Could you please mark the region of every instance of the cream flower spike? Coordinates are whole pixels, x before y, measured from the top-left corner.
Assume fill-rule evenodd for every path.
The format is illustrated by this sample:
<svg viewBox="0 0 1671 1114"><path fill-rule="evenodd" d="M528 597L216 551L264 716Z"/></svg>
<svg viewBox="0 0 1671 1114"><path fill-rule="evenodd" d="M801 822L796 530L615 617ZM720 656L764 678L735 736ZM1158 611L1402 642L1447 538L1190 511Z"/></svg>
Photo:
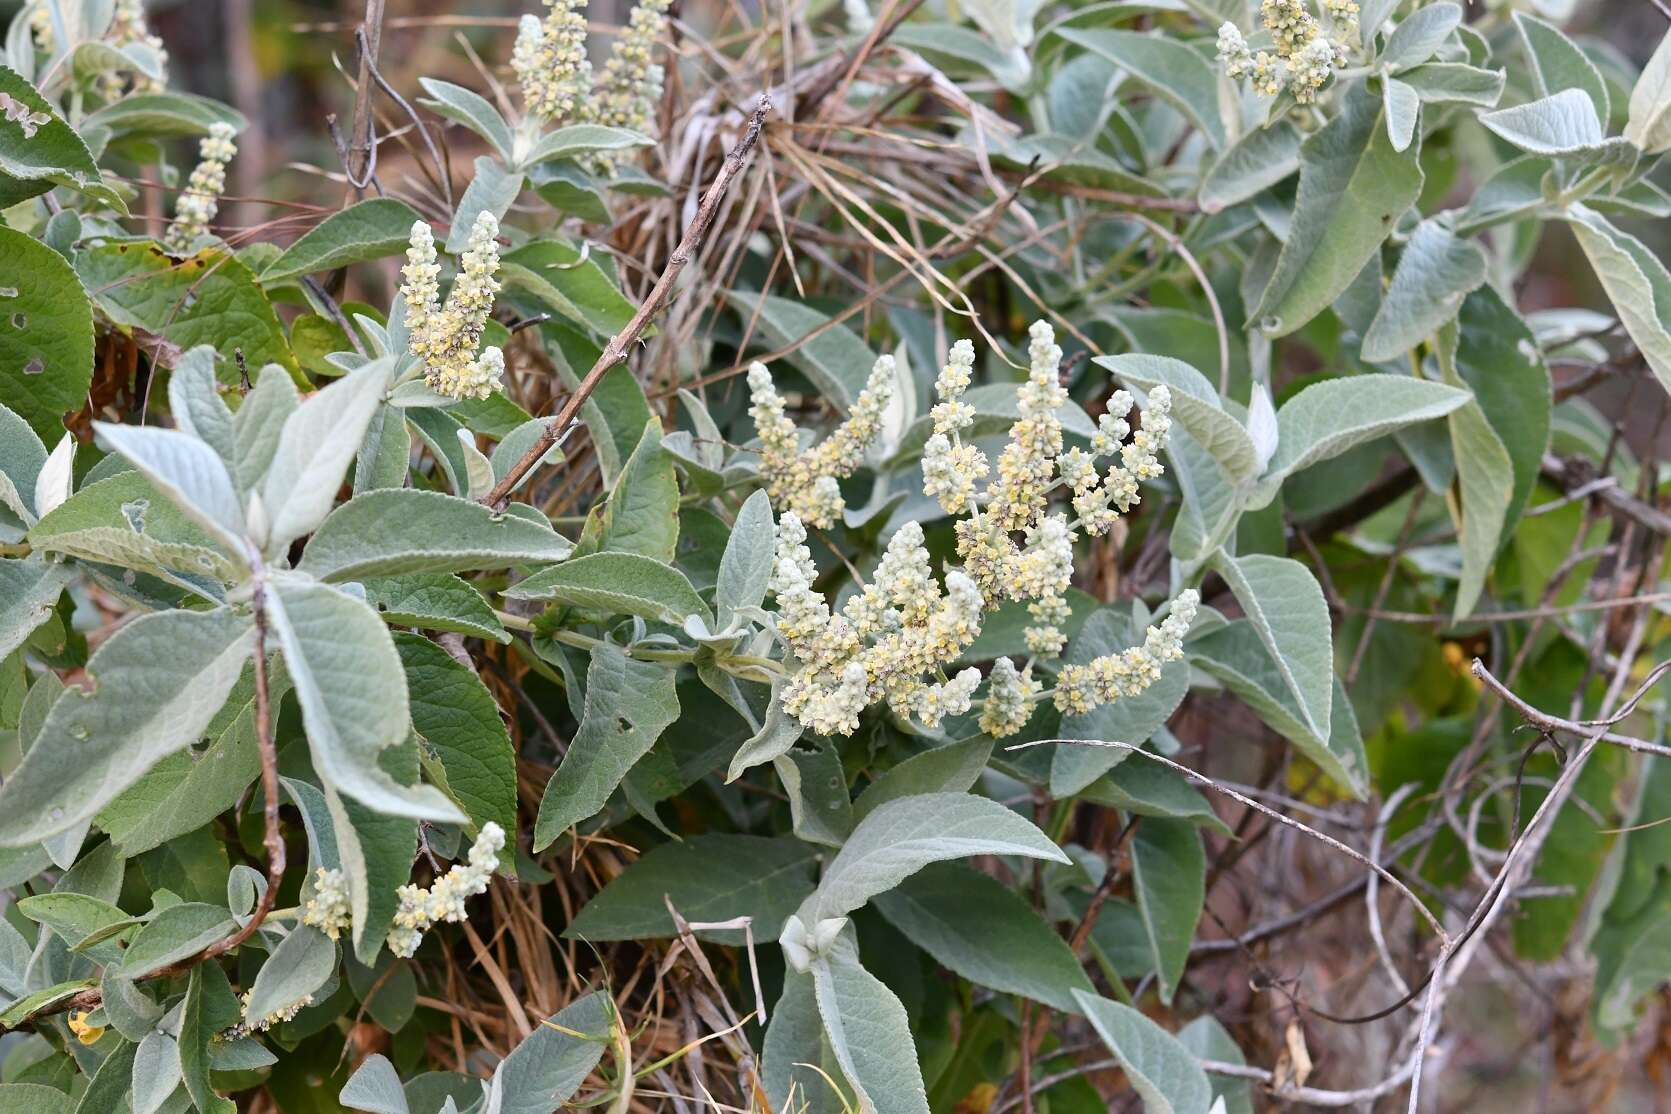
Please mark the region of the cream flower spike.
<svg viewBox="0 0 1671 1114"><path fill-rule="evenodd" d="M413 225L400 294L405 306L409 352L421 362L426 381L433 391L456 399L485 398L501 388L504 365L502 352L493 346L476 353L498 290L498 222L491 212L484 211L477 217L460 260L459 271L444 304L440 301L438 280L440 271L433 235L427 222L419 221Z"/></svg>
<svg viewBox="0 0 1671 1114"><path fill-rule="evenodd" d="M654 62L654 51L665 28L670 0L641 0L632 11L626 28L616 42L600 76L592 108L593 122L645 132L650 128L662 92L664 73L662 67Z"/></svg>
<svg viewBox="0 0 1671 1114"><path fill-rule="evenodd" d="M865 449L880 432L882 415L892 397L895 374L894 357L885 355L876 360L866 384L850 410L848 418L817 446L803 451L797 426L785 413L785 404L765 366L756 361L747 372L752 401L749 413L754 420L761 442L761 473L773 504L778 510L793 513L804 524L827 529L839 519L843 505L837 481L852 474L863 460Z"/></svg>
<svg viewBox="0 0 1671 1114"><path fill-rule="evenodd" d="M467 854L467 862L454 866L427 889L411 884L400 886L397 892L401 900L386 942L394 956L407 958L415 953L424 932L438 922L458 923L467 919L466 898L485 893L499 862L499 853L505 846L505 833L499 825L491 821L484 824Z"/></svg>
<svg viewBox="0 0 1671 1114"><path fill-rule="evenodd" d="M543 121L559 121L571 119L582 112L591 90L592 70L586 54L586 0L544 0L549 10L543 23L534 15L524 15L520 21L511 64L519 83L527 115Z"/></svg>
<svg viewBox="0 0 1671 1114"><path fill-rule="evenodd" d="M230 124L218 122L210 126L208 135L200 142L198 162L176 204L176 215L164 238L164 248L175 256L189 253L196 242L210 231L210 223L218 212L218 200L224 191L226 166L235 155L234 130Z"/></svg>

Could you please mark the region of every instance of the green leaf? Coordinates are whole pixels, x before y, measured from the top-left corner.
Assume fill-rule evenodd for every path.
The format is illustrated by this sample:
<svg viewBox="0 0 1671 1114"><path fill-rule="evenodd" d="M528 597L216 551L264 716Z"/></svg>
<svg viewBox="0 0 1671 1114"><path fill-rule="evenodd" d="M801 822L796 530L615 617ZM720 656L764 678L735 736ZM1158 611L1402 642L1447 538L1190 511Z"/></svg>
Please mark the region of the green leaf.
<svg viewBox="0 0 1671 1114"><path fill-rule="evenodd" d="M480 592L468 582L459 577L443 573L415 573L397 577L369 578L362 581L368 601L389 625L455 633L507 644L512 640Z"/></svg>
<svg viewBox="0 0 1671 1114"><path fill-rule="evenodd" d="M234 469L237 456L236 447L235 418L219 394L215 364L217 356L212 346L202 345L182 355L176 364L168 383L168 398L177 429L206 443L212 448L226 469Z"/></svg>
<svg viewBox="0 0 1671 1114"><path fill-rule="evenodd" d="M622 294L616 283L595 259L568 243L550 235L531 242L504 255L501 262L501 277L506 286L520 288L560 314L601 335L610 336L620 332L632 318L637 307Z"/></svg>
<svg viewBox="0 0 1671 1114"><path fill-rule="evenodd" d="M338 955L336 942L311 925L297 924L274 949L257 974L245 1007L245 1016L253 1020L264 1018L309 999L335 974Z"/></svg>
<svg viewBox="0 0 1671 1114"><path fill-rule="evenodd" d="M874 901L878 909L891 924L944 967L977 984L1005 993L1020 994L1067 1013L1079 1012L1071 991L1093 989L1074 954L1020 893L991 876L959 863L942 863L926 867Z"/></svg>
<svg viewBox="0 0 1671 1114"><path fill-rule="evenodd" d="M145 1036L138 1046L132 1068L132 1097L134 1114L157 1114L183 1080L178 1044L173 1037L159 1030L155 1030Z"/></svg>
<svg viewBox="0 0 1671 1114"><path fill-rule="evenodd" d="M420 102L445 118L464 126L489 142L500 157L507 162L512 160L515 145L510 127L496 109L486 100L476 93L459 85L433 78L423 77L418 81L431 98Z"/></svg>
<svg viewBox="0 0 1671 1114"><path fill-rule="evenodd" d="M252 389L245 397L234 417L234 474L240 491L247 493L260 487L270 466L287 418L300 403L296 386L289 374L274 364L261 369Z"/></svg>
<svg viewBox="0 0 1671 1114"><path fill-rule="evenodd" d="M596 124L571 124L546 133L538 138L521 161L521 166L530 167L554 160L574 157L604 151L618 151L652 145L654 140L641 133L627 129Z"/></svg>
<svg viewBox="0 0 1671 1114"><path fill-rule="evenodd" d="M1181 660L1164 664L1159 679L1140 694L1104 704L1083 715L1063 716L1060 728L1061 738L1109 740L1141 746L1175 713L1189 688L1189 667ZM1126 758L1129 752L1119 748L1059 746L1052 751L1050 771L1050 791L1053 797L1064 798L1076 795ZM1093 613L1070 643L1062 659L1064 664L1085 664L1098 657L1113 654L1142 641L1142 636L1133 630L1127 616L1106 607Z"/></svg>
<svg viewBox="0 0 1671 1114"><path fill-rule="evenodd" d="M364 965L376 963L399 903L397 888L408 881L418 849L418 822L403 815L391 815L359 801L342 797L328 783L323 793L338 857L349 884L355 958ZM402 787L417 784L420 763L416 745L405 743L384 752L378 763L380 771Z"/></svg>
<svg viewBox="0 0 1671 1114"><path fill-rule="evenodd" d="M497 220L502 220L520 192L524 182L522 174L509 172L495 159L485 155L475 158L473 176L458 204L445 244L447 252L457 255L466 250L475 223L481 213L490 211Z"/></svg>
<svg viewBox="0 0 1671 1114"><path fill-rule="evenodd" d="M737 611L761 607L775 558L776 538L771 507L766 493L762 490L750 496L738 512L721 559L715 593L717 619L720 629L725 629Z"/></svg>
<svg viewBox="0 0 1671 1114"><path fill-rule="evenodd" d="M605 552L571 559L535 574L505 590L507 598L553 601L607 614L634 615L680 627L690 614L711 619L708 607L682 572L660 561L633 553Z"/></svg>
<svg viewBox="0 0 1671 1114"><path fill-rule="evenodd" d="M1595 65L1581 48L1556 27L1524 11L1515 11L1513 18L1527 55L1532 63L1531 71L1535 90L1542 97L1569 89L1579 89L1591 100L1598 121L1606 122L1611 116L1611 102L1606 83Z"/></svg>
<svg viewBox="0 0 1671 1114"><path fill-rule="evenodd" d="M375 1053L364 1060L341 1090L337 1100L349 1108L374 1114L410 1114L410 1107L398 1075L387 1058Z"/></svg>
<svg viewBox="0 0 1671 1114"><path fill-rule="evenodd" d="M221 457L207 443L178 430L95 422L94 427L103 442L124 458L160 492L169 498L185 515L210 534L226 551L241 563L245 560L243 508Z"/></svg>
<svg viewBox="0 0 1671 1114"><path fill-rule="evenodd" d="M16 1082L0 1085L0 1106L10 1114L72 1114L72 1100L69 1095L54 1087L39 1083Z"/></svg>
<svg viewBox="0 0 1671 1114"><path fill-rule="evenodd" d="M791 299L731 289L728 294L745 329L776 350L796 345L785 358L806 376L826 400L845 413L861 393L876 357L858 336L843 325L830 326L828 316ZM804 343L796 343L816 329L823 331Z"/></svg>
<svg viewBox="0 0 1671 1114"><path fill-rule="evenodd" d="M1370 374L1340 377L1311 384L1286 402L1278 412L1278 446L1261 479L1261 490L1272 494L1282 478L1404 427L1447 415L1469 401L1469 394L1454 387L1396 374Z"/></svg>
<svg viewBox="0 0 1671 1114"><path fill-rule="evenodd" d="M850 1114L856 1108L840 1092L841 1069L831 1049L819 1013L811 974L786 969L781 994L771 1012L763 1049L763 1076L771 1111L797 1110L800 1114Z"/></svg>
<svg viewBox="0 0 1671 1114"><path fill-rule="evenodd" d="M1378 362L1397 359L1416 347L1457 314L1467 294L1485 282L1486 258L1477 244L1460 238L1440 219L1423 220L1409 239L1376 316L1364 337L1361 355L1365 361Z"/></svg>
<svg viewBox="0 0 1671 1114"><path fill-rule="evenodd" d="M1671 34L1666 34L1661 40L1632 89L1624 137L1649 155L1661 153L1671 146Z"/></svg>
<svg viewBox="0 0 1671 1114"><path fill-rule="evenodd" d="M386 357L369 363L320 390L299 405L285 420L262 487L262 502L270 526L266 549L275 553L291 541L316 529L330 512L348 466L361 443L370 420L383 399L391 373L392 359Z"/></svg>
<svg viewBox="0 0 1671 1114"><path fill-rule="evenodd" d="M28 423L45 441L56 442L61 435L65 413L83 408L93 372L93 328L91 304L74 270L56 251L24 233L0 226L0 402ZM18 491L33 505L33 482ZM14 130L9 123L0 129L0 135ZM12 475L14 486L26 478ZM5 71L0 70L0 85L4 84Z"/></svg>
<svg viewBox="0 0 1671 1114"><path fill-rule="evenodd" d="M101 309L119 326L145 329L184 351L206 344L214 346L226 367L232 367L238 350L252 369L277 363L294 377L301 374L271 304L247 265L222 249L207 249L178 262L152 243L108 242L80 249L75 256L76 272Z"/></svg>
<svg viewBox="0 0 1671 1114"><path fill-rule="evenodd" d="M931 863L985 854L1014 855L1066 863L1067 857L1036 827L1008 808L985 798L959 793L935 793L896 799L880 805L860 822L828 866L810 905L810 923L846 915Z"/></svg>
<svg viewBox="0 0 1671 1114"><path fill-rule="evenodd" d="M986 36L972 29L948 23L923 23L913 22L897 27L889 41L933 55L946 56L981 67L1007 89L1020 91L1026 84L1032 70L1026 52L1016 47L1002 49Z"/></svg>
<svg viewBox="0 0 1671 1114"><path fill-rule="evenodd" d="M535 826L534 851L544 850L568 828L598 813L633 765L646 755L661 733L678 718L679 704L675 684L676 672L659 664L633 661L614 645L601 642L592 649L580 725L562 762L544 790Z"/></svg>
<svg viewBox="0 0 1671 1114"><path fill-rule="evenodd" d="M211 1087L209 1057L211 1047L220 1029L236 1020L236 1004L232 1001L232 1017L227 1016L230 993L225 976L215 964L198 964L191 971L181 1019L178 1043L185 1086L200 1114L236 1114L237 1104L216 1094Z"/></svg>
<svg viewBox="0 0 1671 1114"><path fill-rule="evenodd" d="M71 892L53 892L24 898L17 903L17 910L30 920L48 926L72 951L95 934L112 927L131 923L131 918L114 904L89 895ZM90 954L102 964L121 959L121 949L113 940L103 945L94 945L99 951Z"/></svg>
<svg viewBox="0 0 1671 1114"><path fill-rule="evenodd" d="M1535 101L1483 114L1477 118L1487 129L1518 148L1537 154L1605 165L1633 165L1640 153L1627 139L1606 136L1603 125L1588 94L1579 89L1566 89Z"/></svg>
<svg viewBox="0 0 1671 1114"><path fill-rule="evenodd" d="M235 132L243 132L249 124L240 112L218 101L191 93L166 92L129 95L102 107L83 120L82 129L90 133L95 129L107 130L115 137L135 135L151 138L192 137L206 135L214 124L223 123L233 126Z"/></svg>
<svg viewBox="0 0 1671 1114"><path fill-rule="evenodd" d="M1300 133L1287 121L1278 121L1251 131L1224 149L1203 179L1197 196L1204 212L1217 212L1246 200L1292 175L1299 169Z"/></svg>
<svg viewBox="0 0 1671 1114"><path fill-rule="evenodd" d="M1337 116L1303 143L1300 150L1301 173L1290 232L1253 317L1268 336L1279 337L1299 329L1336 300L1388 236L1401 215L1416 200L1424 180L1416 144L1402 153L1392 148L1380 100L1359 83L1347 89Z"/></svg>
<svg viewBox="0 0 1671 1114"><path fill-rule="evenodd" d="M1219 107L1218 76L1214 68L1194 49L1170 37L1101 28L1058 28L1055 33L1061 38L1097 53L1133 75L1175 106L1198 127L1214 148L1222 148L1226 141Z"/></svg>
<svg viewBox="0 0 1671 1114"><path fill-rule="evenodd" d="M614 1027L621 1024L611 1000L599 991L579 998L542 1023L495 1068L493 1082L500 1094L499 1114L546 1114L569 1100L600 1061Z"/></svg>
<svg viewBox="0 0 1671 1114"><path fill-rule="evenodd" d="M163 760L97 814L96 823L128 857L136 855L204 826L219 814L232 808L260 772L253 670L246 668L228 699L209 724L206 733L210 744L199 754L176 753ZM275 663L269 670L270 699L276 703L289 691L288 675Z"/></svg>
<svg viewBox="0 0 1671 1114"><path fill-rule="evenodd" d="M686 920L694 922L726 921L744 915L751 917L753 937L758 943L776 939L786 919L813 890L814 849L794 839L712 832L660 845L631 865L583 907L563 933L566 938L600 941L672 937L677 934L664 902L665 896ZM701 929L696 936L733 947L744 943L744 933L736 929Z"/></svg>
<svg viewBox="0 0 1671 1114"><path fill-rule="evenodd" d="M64 588L71 578L69 568L60 563L50 562L38 556L15 560L0 560L0 658L6 657L21 645L51 616Z"/></svg>
<svg viewBox="0 0 1671 1114"><path fill-rule="evenodd" d="M1173 417L1219 465L1233 482L1240 484L1255 478L1260 470L1258 452L1242 422L1224 410L1216 389L1198 370L1183 361L1161 356L1127 354L1094 358L1092 362L1106 369L1120 382L1148 391L1164 384L1171 392Z"/></svg>
<svg viewBox="0 0 1671 1114"><path fill-rule="evenodd" d="M446 791L462 806L475 830L491 820L507 833L516 832L516 755L496 702L477 674L435 643L405 632L394 636L408 687L413 728L444 771Z"/></svg>
<svg viewBox="0 0 1671 1114"><path fill-rule="evenodd" d="M1303 713L1305 726L1319 738L1328 738L1332 695L1333 661L1330 618L1326 600L1313 574L1297 560L1252 553L1242 558L1223 556L1214 564L1231 588L1248 619L1274 661L1286 687Z"/></svg>
<svg viewBox="0 0 1671 1114"><path fill-rule="evenodd" d="M320 523L304 550L298 569L323 580L340 582L362 578L462 572L561 561L573 545L552 530L517 514L497 514L481 504L439 492L394 487L362 493L335 509Z"/></svg>
<svg viewBox="0 0 1671 1114"><path fill-rule="evenodd" d="M123 956L120 971L128 979L138 979L194 954L230 934L237 926L226 908L204 903L182 902L163 909L136 932Z"/></svg>
<svg viewBox="0 0 1671 1114"><path fill-rule="evenodd" d="M293 576L274 580L269 596L270 618L300 705L314 766L329 787L383 814L458 823L464 816L433 786L403 786L379 765L380 754L406 741L411 722L404 672L388 630L367 604L328 586Z"/></svg>
<svg viewBox="0 0 1671 1114"><path fill-rule="evenodd" d="M79 191L117 210L120 216L128 214L120 196L106 184L84 141L32 84L10 68L0 65L0 92L29 111L32 119L29 131L9 117L0 131L0 198L7 207L49 191L56 185Z"/></svg>
<svg viewBox="0 0 1671 1114"><path fill-rule="evenodd" d="M1433 3L1416 8L1393 29L1377 62L1393 72L1424 62L1436 52L1462 20L1461 7L1451 3Z"/></svg>
<svg viewBox="0 0 1671 1114"><path fill-rule="evenodd" d="M1329 719L1330 735L1321 738L1312 728L1276 662L1249 620L1237 620L1192 642L1188 648L1192 662L1217 679L1254 709L1261 719L1294 744L1334 780L1360 798L1366 792L1369 769L1356 719L1342 686L1335 679Z"/></svg>
<svg viewBox="0 0 1671 1114"><path fill-rule="evenodd" d="M1415 136L1419 120L1421 99L1414 87L1393 77L1388 76L1383 78L1383 110L1387 123L1388 135L1394 152L1403 152L1411 146Z"/></svg>
<svg viewBox="0 0 1671 1114"><path fill-rule="evenodd" d="M922 751L904 760L872 781L852 804L852 815L855 823L862 820L884 803L904 797L933 793L964 793L972 789L985 769L992 753L993 741L989 736L978 735L968 739Z"/></svg>
<svg viewBox="0 0 1671 1114"><path fill-rule="evenodd" d="M89 818L163 757L196 741L227 698L250 653L254 631L248 619L224 608L208 612L170 611L138 617L110 637L86 665L93 691L73 690L54 703L24 761L0 789L0 846L21 846L64 831Z"/></svg>
<svg viewBox="0 0 1671 1114"><path fill-rule="evenodd" d="M1514 476L1504 529L1504 541L1512 533L1536 486L1550 436L1553 403L1551 379L1531 328L1492 286L1484 285L1464 300L1457 322L1459 331L1454 360L1459 379L1473 391L1476 402L1509 453Z"/></svg>
<svg viewBox="0 0 1671 1114"><path fill-rule="evenodd" d="M1504 73L1499 70L1488 70L1461 63L1432 62L1403 72L1398 79L1414 90L1423 104L1461 103L1493 108L1500 99L1505 83Z"/></svg>
<svg viewBox="0 0 1671 1114"><path fill-rule="evenodd" d="M1514 484L1513 464L1506 447L1476 402L1470 401L1449 416L1452 451L1456 461L1461 500L1459 537L1462 553L1462 567L1452 619L1459 622L1474 610L1502 540Z"/></svg>
<svg viewBox="0 0 1671 1114"><path fill-rule="evenodd" d="M11 1029L39 1011L60 1003L95 985L92 980L73 980L59 983L31 993L6 1006L0 1013L0 1028Z"/></svg>
<svg viewBox="0 0 1671 1114"><path fill-rule="evenodd" d="M1149 759L1123 763L1116 769L1087 788L1083 795L1085 799L1136 815L1187 820L1194 824L1209 826L1228 832L1204 797L1183 774Z"/></svg>
<svg viewBox="0 0 1671 1114"><path fill-rule="evenodd" d="M1573 204L1566 210L1570 226L1625 328L1662 386L1671 391L1671 309L1671 276L1663 262L1638 239L1613 226L1605 218L1582 205Z"/></svg>
<svg viewBox="0 0 1671 1114"><path fill-rule="evenodd" d="M356 263L400 254L406 250L418 214L404 202L391 198L373 198L358 202L332 214L298 239L259 274L260 282L269 286L291 279Z"/></svg>
<svg viewBox="0 0 1671 1114"><path fill-rule="evenodd" d="M1157 989L1163 1003L1170 1005L1185 968L1205 899L1206 858L1199 831L1193 824L1180 820L1146 818L1134 831L1131 849L1133 888L1157 978Z"/></svg>
<svg viewBox="0 0 1671 1114"><path fill-rule="evenodd" d="M929 1108L908 1017L902 1004L889 988L851 958L814 961L812 973L817 1005L830 1045L846 1079L860 1095L859 1109L880 1114L928 1114Z"/></svg>
<svg viewBox="0 0 1671 1114"><path fill-rule="evenodd" d="M1177 1040L1194 1055L1199 1058L1240 1065L1246 1065L1243 1053L1222 1025L1210 1014L1202 1014L1177 1033ZM1208 1076L1216 1099L1223 1098L1225 1105L1223 1114L1254 1114L1252 1083L1246 1079L1229 1076Z"/></svg>
<svg viewBox="0 0 1671 1114"><path fill-rule="evenodd" d="M646 424L600 512L594 511L580 542L583 553L598 548L641 555L663 562L672 562L677 551L679 525L678 514L679 501L677 481L671 456L662 448L660 420L652 417Z"/></svg>
<svg viewBox="0 0 1671 1114"><path fill-rule="evenodd" d="M1208 1114L1213 1101L1212 1090L1205 1074L1187 1048L1174 1037L1133 1008L1079 991L1075 998L1099 1036L1120 1061L1130 1081L1141 1097L1145 1114Z"/></svg>

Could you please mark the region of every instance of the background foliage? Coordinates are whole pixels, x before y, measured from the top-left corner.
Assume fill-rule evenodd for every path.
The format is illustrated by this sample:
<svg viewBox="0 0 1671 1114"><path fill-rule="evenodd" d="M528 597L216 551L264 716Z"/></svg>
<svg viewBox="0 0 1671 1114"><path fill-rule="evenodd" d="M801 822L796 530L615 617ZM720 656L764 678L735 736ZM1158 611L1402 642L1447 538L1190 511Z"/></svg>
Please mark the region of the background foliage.
<svg viewBox="0 0 1671 1114"><path fill-rule="evenodd" d="M1671 1059L1671 764L1666 747L1663 432L1671 357L1664 151L1671 146L1671 15L1658 3L1160 0L721 4L587 8L592 73L533 105L513 6L41 3L15 11L0 90L0 1108L9 1112L731 1110L1234 1112L1275 1107L1660 1109ZM1057 658L1018 588L888 701L860 688L854 731L821 736L797 718L794 590L846 604L919 543L935 608L971 559L931 486L956 341L975 342L963 435L990 460L1054 422L1067 449L1148 436L1164 449L1123 518L1071 534ZM447 291L491 275L486 320L443 301L440 348L399 288L431 235ZM835 478L841 507L806 537L812 575L795 585L786 467ZM758 359L797 429L777 464L746 369ZM1119 662L1143 679L1092 709L1067 706L1076 672ZM1038 682L1010 733L988 716L1004 658ZM1043 503L1004 547L1042 558ZM460 399L439 366L501 388Z"/></svg>

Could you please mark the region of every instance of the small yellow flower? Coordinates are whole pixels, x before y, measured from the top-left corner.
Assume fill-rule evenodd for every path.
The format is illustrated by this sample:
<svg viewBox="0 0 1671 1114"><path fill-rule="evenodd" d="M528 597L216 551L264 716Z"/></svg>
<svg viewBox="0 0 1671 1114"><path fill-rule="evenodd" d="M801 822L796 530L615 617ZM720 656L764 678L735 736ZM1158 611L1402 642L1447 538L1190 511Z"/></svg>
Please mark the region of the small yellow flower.
<svg viewBox="0 0 1671 1114"><path fill-rule="evenodd" d="M107 1027L91 1025L87 1020L90 1015L89 1011L70 1011L67 1016L67 1025L80 1043L87 1046L95 1045L105 1032Z"/></svg>

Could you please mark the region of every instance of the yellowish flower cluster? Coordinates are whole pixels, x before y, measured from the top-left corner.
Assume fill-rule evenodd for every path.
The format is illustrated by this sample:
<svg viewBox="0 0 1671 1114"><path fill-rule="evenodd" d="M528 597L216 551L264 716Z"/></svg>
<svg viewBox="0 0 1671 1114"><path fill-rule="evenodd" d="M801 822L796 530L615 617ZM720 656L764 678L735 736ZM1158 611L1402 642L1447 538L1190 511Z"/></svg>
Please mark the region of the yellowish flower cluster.
<svg viewBox="0 0 1671 1114"><path fill-rule="evenodd" d="M1356 39L1358 4L1353 0L1321 0L1322 8L1328 15L1333 38L1324 35L1321 22L1306 9L1303 0L1261 0L1261 22L1271 37L1275 52L1251 50L1239 29L1230 21L1220 25L1216 50L1229 78L1247 78L1258 93L1274 97L1287 88L1298 103L1311 103L1335 70L1345 65L1348 43Z"/></svg>
<svg viewBox="0 0 1671 1114"><path fill-rule="evenodd" d="M664 81L664 69L653 61L653 51L665 28L670 0L642 0L631 12L627 27L615 43L600 77L591 115L594 122L640 131L648 130L654 118Z"/></svg>
<svg viewBox="0 0 1671 1114"><path fill-rule="evenodd" d="M543 121L563 121L581 113L592 84L592 69L586 53L587 28L584 12L587 0L544 0L550 10L543 22L531 14L522 16L511 62L519 83L527 113Z"/></svg>
<svg viewBox="0 0 1671 1114"><path fill-rule="evenodd" d="M992 480L980 491L988 470L985 455L961 439L976 415L964 398L973 374L974 350L966 341L954 346L936 384L940 402L931 410L935 433L924 446L924 487L950 514L967 513L954 526L962 567L945 572L943 591L934 579L920 524L908 522L895 533L872 578L836 612L813 586L816 573L806 541L803 511L810 509L832 522L843 507L831 473L813 464L824 453L852 468L878 423L851 420L819 449L805 453L763 366L751 368L752 412L763 443L762 473L775 503L787 509L779 523L771 589L777 598L777 632L787 645L791 678L783 696L785 709L807 727L824 734L851 734L865 708L884 699L895 714L932 727L971 708L980 675L972 668L946 679L944 667L960 658L979 634L984 612L1007 600L1027 603L1033 623L1024 632L1029 654L1052 657L1062 652L1077 533L1103 534L1139 500L1138 485L1163 473L1158 455L1170 439L1170 393L1158 386L1142 400L1143 426L1134 433L1126 417L1139 401L1124 390L1114 392L1087 449L1063 450L1063 429L1058 413L1068 397L1059 380L1062 354L1047 323L1031 328L1029 379L1018 390L1018 414ZM1063 670L1057 705L1075 710L1133 695L1158 679L1160 664L1177 658L1197 605L1195 592L1185 592L1142 646ZM994 664L980 716L981 728L997 738L1021 730L1041 694L1030 660L1023 669L1004 658ZM1076 519L1050 508L1052 494L1067 488ZM879 361L868 390L883 394L893 372ZM1117 456L1102 473L1098 461ZM878 415L886 397L872 404Z"/></svg>
<svg viewBox="0 0 1671 1114"><path fill-rule="evenodd" d="M1059 674L1054 699L1058 710L1065 714L1085 714L1097 706L1140 694L1159 679L1163 665L1183 657L1182 643L1198 610L1199 596L1195 589L1187 589L1177 596L1166 619L1159 626L1149 625L1143 645L1096 658L1087 663L1064 666Z"/></svg>
<svg viewBox="0 0 1671 1114"><path fill-rule="evenodd" d="M1031 662L1018 672L1011 658L1001 657L994 662L988 677L988 689L979 720L980 728L994 739L1012 735L1020 731L1031 717L1037 702L1040 686L1034 679Z"/></svg>
<svg viewBox="0 0 1671 1114"><path fill-rule="evenodd" d="M849 734L858 728L858 715L872 703L885 699L896 714L936 729L944 717L968 711L980 673L971 667L946 680L940 667L961 655L979 634L985 604L970 578L954 570L946 574L944 591L934 582L920 524L908 522L894 534L872 580L836 614L813 586L815 571L800 518L788 512L778 524L776 557L771 586L778 599L778 628L796 668L783 694L783 708L807 727L821 734Z"/></svg>
<svg viewBox="0 0 1671 1114"><path fill-rule="evenodd" d="M343 870L317 868L313 894L304 905L301 916L301 923L317 928L333 940L339 939L342 933L351 927L352 918L348 882Z"/></svg>
<svg viewBox="0 0 1671 1114"><path fill-rule="evenodd" d="M162 40L150 31L144 9L143 0L116 0L111 23L104 40L115 48L138 43L155 51L159 65L166 64L167 53ZM101 75L99 84L101 93L106 100L115 100L125 95L132 94L161 92L166 85L163 81L140 72L109 71Z"/></svg>
<svg viewBox="0 0 1671 1114"><path fill-rule="evenodd" d="M68 1027L81 1045L88 1046L96 1044L106 1031L106 1027L91 1024L89 1020L92 1011L71 1010L66 1019Z"/></svg>
<svg viewBox="0 0 1671 1114"><path fill-rule="evenodd" d="M862 461L866 445L880 432L882 415L892 397L895 369L892 356L882 356L875 362L864 389L854 403L847 419L816 447L803 451L798 426L785 414L785 405L764 365L754 362L747 372L752 401L750 411L761 440L760 470L773 506L816 528L829 528L840 516L844 505L837 481L850 475Z"/></svg>
<svg viewBox="0 0 1671 1114"><path fill-rule="evenodd" d="M210 126L208 135L200 142L198 162L177 202L175 218L165 234L164 248L174 255L187 255L199 239L210 232L210 224L218 210L218 201L225 188L225 172L227 163L235 156L234 129L230 124L218 122Z"/></svg>
<svg viewBox="0 0 1671 1114"><path fill-rule="evenodd" d="M405 307L409 351L422 362L426 381L432 390L456 399L485 398L500 389L504 368L503 352L495 346L476 353L499 286L495 276L498 268L497 219L485 210L477 217L459 264L459 272L443 305L440 300L438 280L440 271L433 236L427 222L414 222L400 291Z"/></svg>
<svg viewBox="0 0 1671 1114"><path fill-rule="evenodd" d="M466 899L484 893L499 863L499 852L505 847L505 833L499 825L491 821L484 824L468 852L466 863L455 865L427 889L411 884L401 886L397 892L401 900L386 942L394 956L405 958L414 954L425 931L439 922L457 923L467 919Z"/></svg>

